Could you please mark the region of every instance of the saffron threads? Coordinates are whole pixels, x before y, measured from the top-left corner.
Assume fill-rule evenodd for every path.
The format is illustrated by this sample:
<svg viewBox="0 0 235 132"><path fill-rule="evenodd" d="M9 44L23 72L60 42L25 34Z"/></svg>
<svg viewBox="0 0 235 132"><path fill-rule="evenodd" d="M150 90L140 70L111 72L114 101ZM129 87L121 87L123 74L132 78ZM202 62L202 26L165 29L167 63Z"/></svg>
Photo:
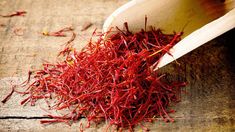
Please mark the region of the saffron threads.
<svg viewBox="0 0 235 132"><path fill-rule="evenodd" d="M15 91L15 89L16 85L13 85L12 88L11 92L0 102L5 103L10 99L10 98Z"/></svg>
<svg viewBox="0 0 235 132"><path fill-rule="evenodd" d="M72 36L64 45L64 49L63 50L59 52L58 56L62 56L60 55L64 56L69 55L70 51L71 53L73 49L72 43L75 39L76 38L76 34L73 32L72 31Z"/></svg>
<svg viewBox="0 0 235 132"><path fill-rule="evenodd" d="M27 12L23 10L21 11L16 11L10 14L4 15L0 15L0 16L4 17L8 17L21 16L25 16L25 15Z"/></svg>
<svg viewBox="0 0 235 132"><path fill-rule="evenodd" d="M6 27L6 24L0 24L0 27Z"/></svg>
<svg viewBox="0 0 235 132"><path fill-rule="evenodd" d="M58 31L52 32L44 31L43 30L42 35L47 36L63 37L66 37L67 36L66 33L67 32L73 31L75 29L72 27L66 27Z"/></svg>
<svg viewBox="0 0 235 132"><path fill-rule="evenodd" d="M71 37L64 45L63 51L62 49L58 54L58 56L65 56L67 55L73 50L72 43L74 41L76 37L76 33L72 31L74 31L74 28L72 27L66 27L58 31L54 32L48 32L46 31L42 32L42 35L47 36L61 37L65 37L68 36L64 33L68 32L72 32L72 36Z"/></svg>
<svg viewBox="0 0 235 132"><path fill-rule="evenodd" d="M70 40L65 44L65 48L59 53L63 56L63 61L52 63L46 62L42 64L43 68L39 70L29 73L29 78L24 82L29 84L25 86L26 90L23 94L28 96L20 103L23 105L30 103L30 105L35 105L35 102L43 98L46 103L50 102L49 109L59 111L66 110L63 116L53 115L47 115L53 120L42 120L41 124L59 122L71 123L76 121L83 117L87 118L89 128L90 123L99 123L103 121L108 122L107 131L111 125L117 126L117 130L128 129L132 132L135 125L140 125L145 131L149 130L141 123L157 121L157 117L161 117L166 122L172 122L174 121L169 114L175 112L168 108L170 104L179 102L180 98L180 90L187 84L184 82L178 82L177 80L169 82L165 80L166 75L152 70L156 68L152 65L158 63L160 59L164 54L169 53L169 49L181 40L182 33L165 34L160 29L156 29L152 27L150 31L142 30L136 33L129 32L127 23L125 23L125 30L118 29L120 32L114 32L111 30L105 33L109 38L104 38L104 34L97 34L94 31L93 35L99 37L95 41L91 39L89 43L80 51L72 47L71 43L75 38L76 34L74 33ZM83 131L83 127L80 123L80 130ZM28 83L31 78L33 82Z"/></svg>
<svg viewBox="0 0 235 132"><path fill-rule="evenodd" d="M66 42L65 45L66 46L72 45L70 44L75 40L76 36L76 35L73 31L71 39Z"/></svg>
<svg viewBox="0 0 235 132"><path fill-rule="evenodd" d="M85 22L81 29L81 31L84 31L91 27L93 24L94 23L89 22Z"/></svg>

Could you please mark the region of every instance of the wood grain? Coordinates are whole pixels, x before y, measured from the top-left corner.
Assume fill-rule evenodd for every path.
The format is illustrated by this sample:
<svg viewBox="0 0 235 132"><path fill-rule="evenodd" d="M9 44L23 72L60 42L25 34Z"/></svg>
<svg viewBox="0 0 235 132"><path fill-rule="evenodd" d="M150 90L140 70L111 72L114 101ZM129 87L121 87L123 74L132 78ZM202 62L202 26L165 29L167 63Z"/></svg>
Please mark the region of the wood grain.
<svg viewBox="0 0 235 132"><path fill-rule="evenodd" d="M126 0L58 0L8 0L6 1L2 0L0 3L0 14L8 13L20 9L24 9L28 11L25 17L0 18L0 24L6 24L6 27L0 27L0 100L10 91L10 81L21 82L25 77L29 68L34 69L39 69L43 59L54 61L61 44L67 41L70 37L61 38L49 37L45 37L39 34L43 30L56 30L71 25L75 28L75 32L79 34L75 41L76 46L79 50L86 44L86 40L90 37L92 32L96 27L101 32L102 25L106 17L119 6L128 1ZM177 121L174 123L169 123L157 122L153 124L145 124L153 131L234 131L235 109L235 67L235 57L234 39L235 29L217 38L178 60L181 65L181 73L179 78L174 75L174 70L177 65L173 63L161 69L161 72L171 73L173 78L181 80L186 80L190 83L185 89L189 94L182 94L182 98L180 103L172 107L177 111L172 116ZM22 106L18 103L25 98L13 93L12 98L5 104L0 103L0 131L75 131L79 131L79 124L83 121L85 127L85 119L82 119L70 127L62 123L47 125L42 125L38 122L47 113L41 109L43 103L39 102L37 106L32 107L28 106ZM17 36L12 32L15 27L20 27L25 28L24 36ZM85 130L87 131L104 131L106 124L101 124ZM89 20L93 25L85 31L81 32L82 25ZM139 131L141 130L138 126L135 130Z"/></svg>

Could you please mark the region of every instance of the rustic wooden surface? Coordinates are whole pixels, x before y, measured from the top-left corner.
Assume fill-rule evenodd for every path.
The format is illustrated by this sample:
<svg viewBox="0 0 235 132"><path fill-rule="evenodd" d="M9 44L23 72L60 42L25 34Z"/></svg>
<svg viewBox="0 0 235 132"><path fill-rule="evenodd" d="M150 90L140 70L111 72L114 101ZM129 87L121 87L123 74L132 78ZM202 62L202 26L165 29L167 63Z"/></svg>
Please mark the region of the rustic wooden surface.
<svg viewBox="0 0 235 132"><path fill-rule="evenodd" d="M5 14L20 9L28 11L25 17L0 18L0 25L4 24L7 26L0 26L0 100L10 91L10 83L12 79L16 83L21 81L26 76L29 69L38 69L43 60L53 61L61 45L69 39L68 37L64 38L45 37L39 34L43 30L54 30L71 25L75 27L75 31L79 34L75 41L76 47L81 48L86 44L86 40L90 37L92 32L96 27L101 32L102 25L106 17L119 6L127 2L127 0L36 0L0 0L0 14ZM235 119L235 58L234 38L235 30L232 30L201 47L180 59L182 70L182 77L178 79L185 79L190 83L185 89L189 94L182 94L182 102L173 107L178 111L171 115L177 121L174 123L169 123L157 122L153 124L145 124L153 131L235 131L234 121ZM75 131L79 131L79 126L80 122L85 122L85 118L70 126L60 123L49 125L40 125L39 120L43 118L46 112L42 110L43 104L39 103L36 107L20 106L19 103L23 98L19 95L13 94L12 98L5 104L0 104L0 131ZM85 130L88 131L103 131L106 124L101 124ZM12 32L16 28L21 28L25 30L23 36L17 36ZM88 30L81 32L82 25L86 22L92 22L93 24ZM170 64L161 70L171 73L176 64ZM137 131L142 130L138 127L134 129Z"/></svg>

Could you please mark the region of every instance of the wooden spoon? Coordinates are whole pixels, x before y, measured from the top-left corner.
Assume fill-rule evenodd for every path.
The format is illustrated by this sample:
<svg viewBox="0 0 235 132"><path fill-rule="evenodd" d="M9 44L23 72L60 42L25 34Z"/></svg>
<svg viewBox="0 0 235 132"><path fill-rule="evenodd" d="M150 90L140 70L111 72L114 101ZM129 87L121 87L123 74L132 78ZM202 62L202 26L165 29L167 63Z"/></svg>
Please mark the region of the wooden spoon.
<svg viewBox="0 0 235 132"><path fill-rule="evenodd" d="M235 27L235 4L234 0L224 0L226 1L218 0L133 0L122 6L112 13L106 20L103 26L103 30L104 32L108 31L111 27L116 27L114 26L122 27L124 22L128 22L129 29L134 32L138 31L144 27L144 19L146 15L148 18L148 24L153 26L162 28L166 32L170 33L174 30L177 32L184 31L183 39L172 48L170 52L173 57L166 53L157 64L157 69L169 63L200 46L218 36L226 32Z"/></svg>

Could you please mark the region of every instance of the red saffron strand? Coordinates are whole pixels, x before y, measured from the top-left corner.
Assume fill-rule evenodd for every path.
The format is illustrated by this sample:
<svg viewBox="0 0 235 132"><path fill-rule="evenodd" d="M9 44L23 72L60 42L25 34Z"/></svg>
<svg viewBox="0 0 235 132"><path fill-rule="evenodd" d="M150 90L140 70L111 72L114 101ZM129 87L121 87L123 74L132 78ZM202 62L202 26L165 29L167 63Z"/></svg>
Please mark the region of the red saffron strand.
<svg viewBox="0 0 235 132"><path fill-rule="evenodd" d="M0 102L5 103L10 99L10 98L15 91L15 89L16 85L13 85L12 88L11 92Z"/></svg>
<svg viewBox="0 0 235 132"><path fill-rule="evenodd" d="M89 22L85 22L81 29L81 31L84 31L91 27L93 24L94 23Z"/></svg>
<svg viewBox="0 0 235 132"><path fill-rule="evenodd" d="M57 31L53 32L48 32L46 31L42 32L42 35L47 36L61 37L66 37L66 35L67 37L66 32L70 32L74 30L74 28L70 26L71 27L66 27Z"/></svg>
<svg viewBox="0 0 235 132"><path fill-rule="evenodd" d="M0 16L4 17L8 17L21 16L25 16L25 15L27 12L23 10L21 11L16 11L13 13L5 15L0 15Z"/></svg>

